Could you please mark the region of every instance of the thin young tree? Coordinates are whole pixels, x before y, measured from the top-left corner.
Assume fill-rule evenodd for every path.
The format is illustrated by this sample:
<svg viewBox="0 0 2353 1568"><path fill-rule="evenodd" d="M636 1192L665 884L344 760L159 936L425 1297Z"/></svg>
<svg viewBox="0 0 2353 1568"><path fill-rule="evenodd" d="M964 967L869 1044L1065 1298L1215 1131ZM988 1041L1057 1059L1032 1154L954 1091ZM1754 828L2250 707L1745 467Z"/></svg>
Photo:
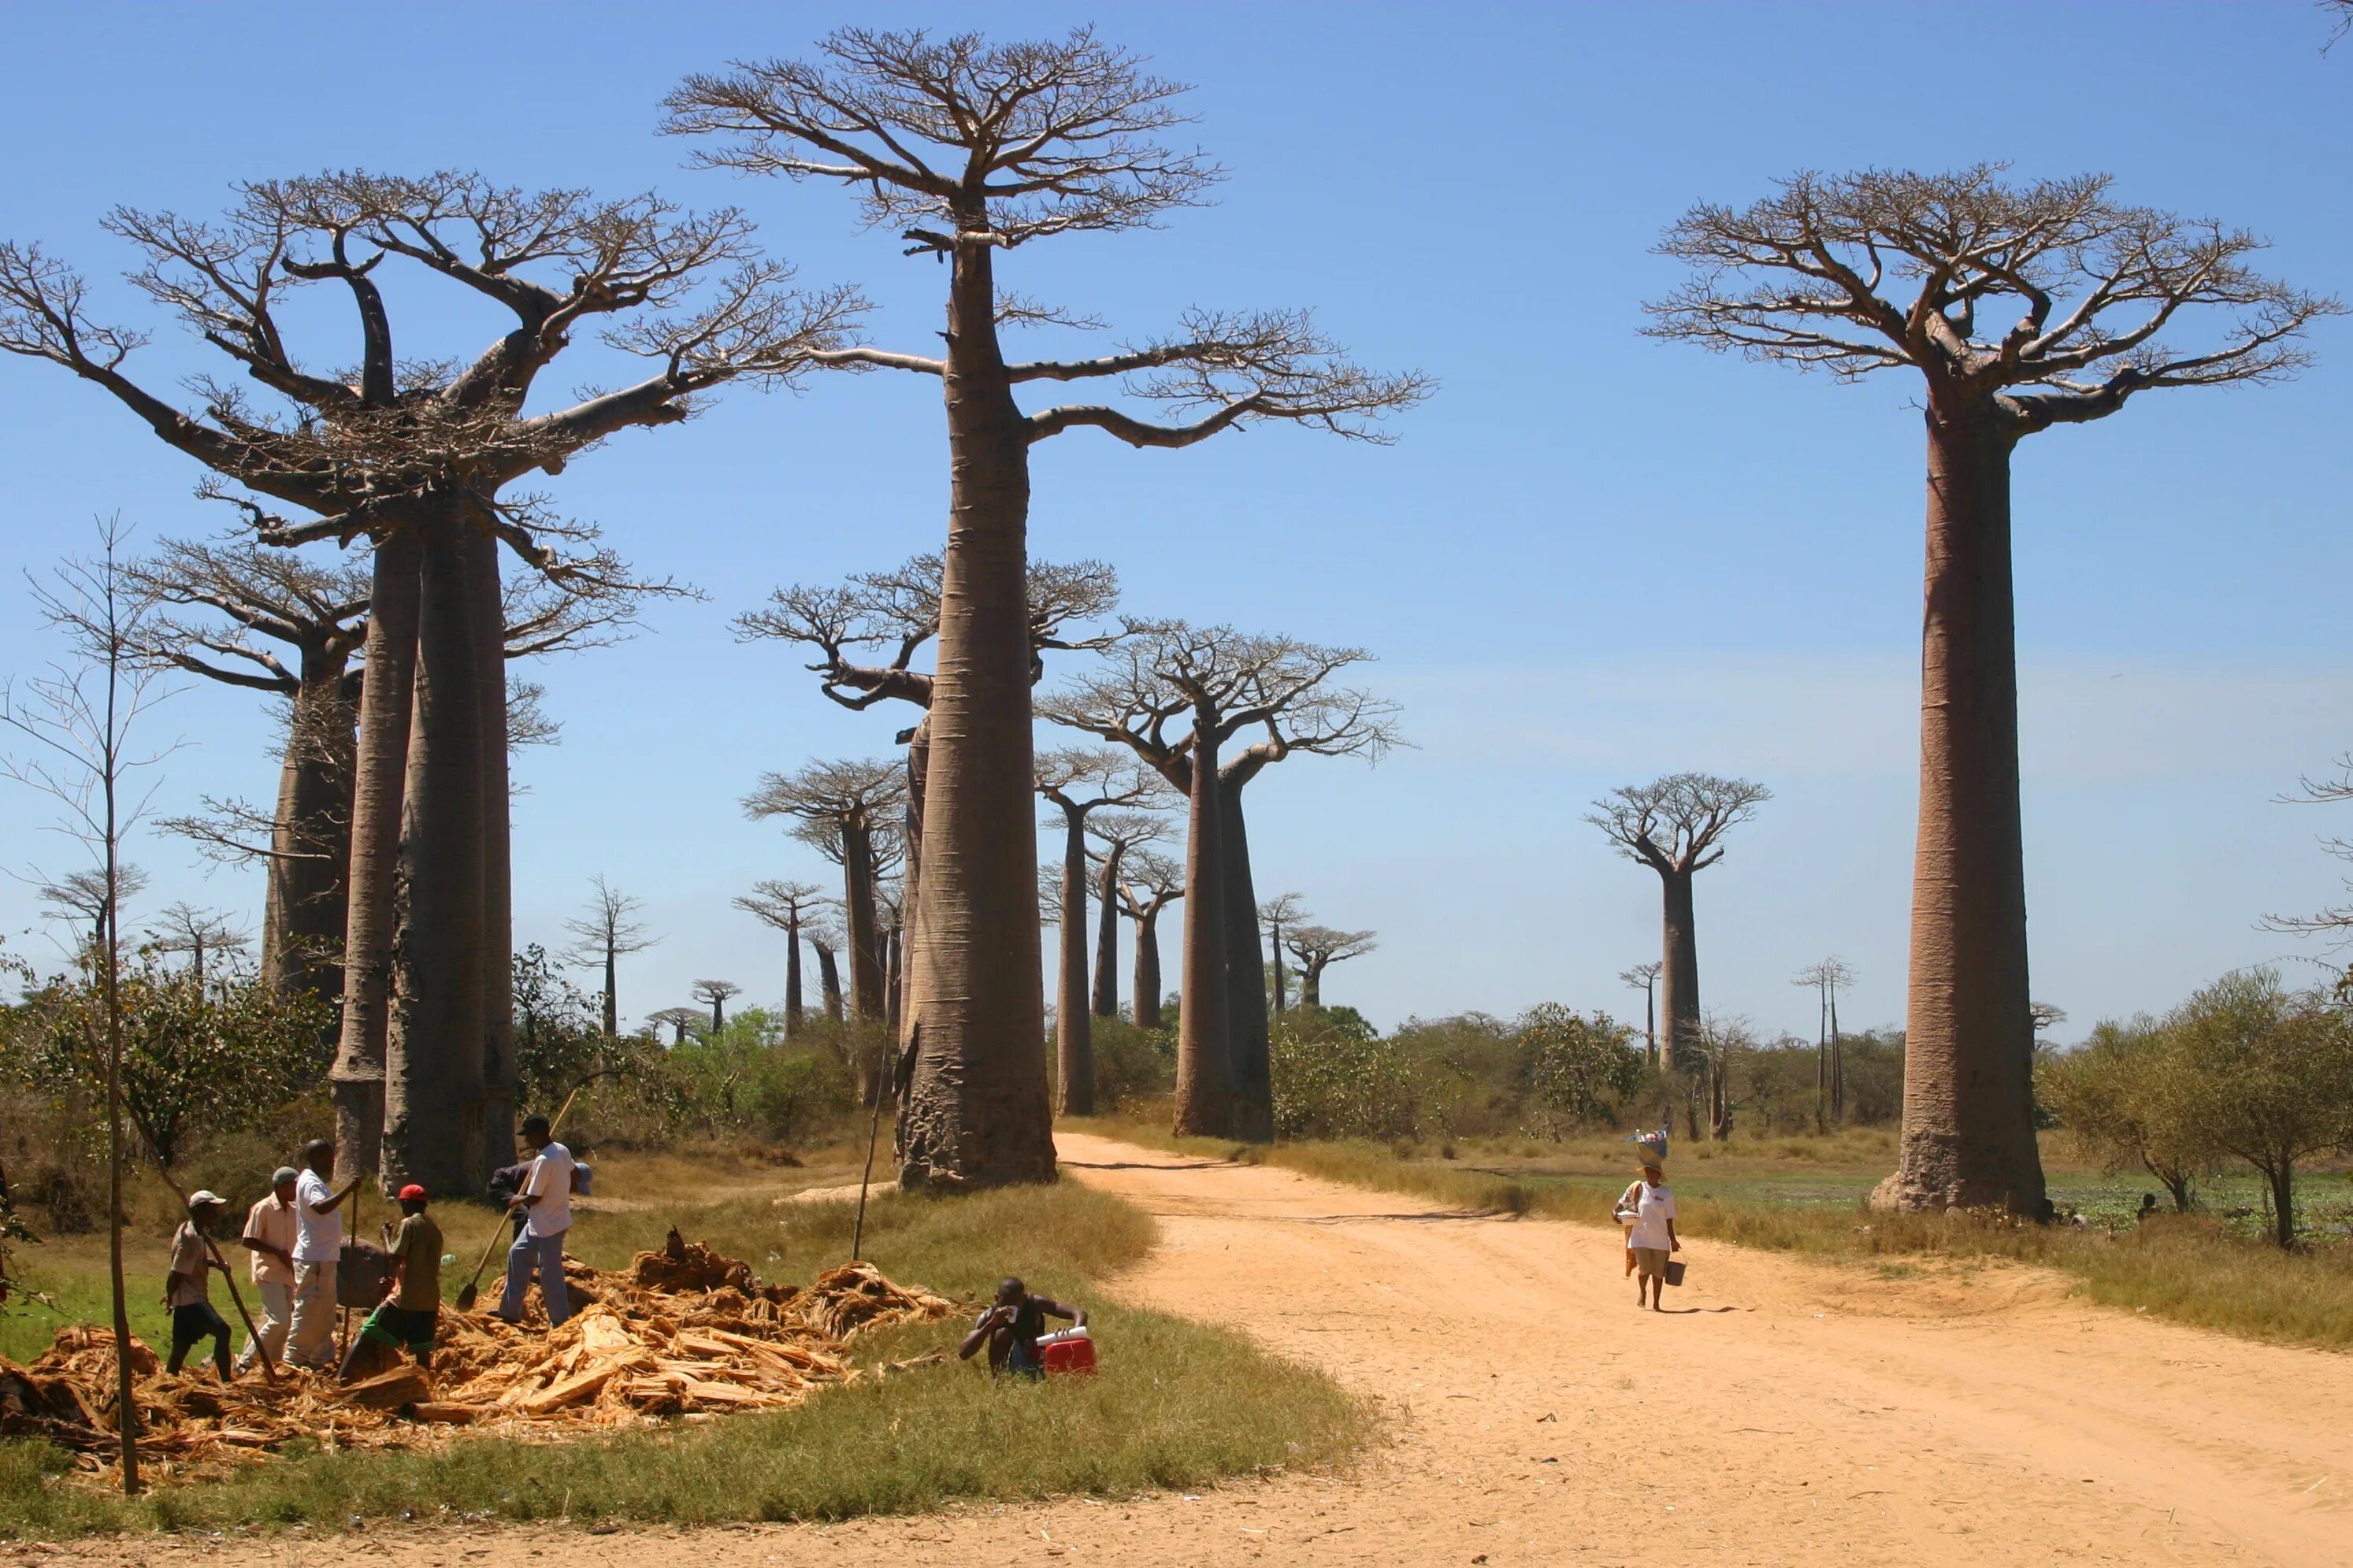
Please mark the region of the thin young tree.
<svg viewBox="0 0 2353 1568"><path fill-rule="evenodd" d="M1091 1005L1094 1016L1108 1018L1118 1016L1118 928L1121 918L1121 887L1128 855L1165 840L1170 825L1166 817L1148 811L1102 811L1088 816L1086 835L1098 847L1090 850L1092 890L1098 914Z"/></svg>
<svg viewBox="0 0 2353 1568"><path fill-rule="evenodd" d="M129 1348L132 1342L123 1260L125 1142L122 1090L123 1014L120 971L124 838L142 816L153 791L139 780L176 749L176 743L152 747L136 736L148 711L168 693L158 668L137 652L155 605L131 582L124 555L130 530L117 517L100 521L94 555L64 563L52 584L35 583L34 598L40 615L64 637L69 653L39 676L0 683L0 721L26 744L23 752L0 757L0 773L53 800L61 810L56 827L88 851L99 897L88 954L103 999L101 1037L87 1042L104 1065L109 1183L109 1261L121 1473L126 1495L139 1491L138 1419Z"/></svg>
<svg viewBox="0 0 2353 1568"><path fill-rule="evenodd" d="M725 1003L731 998L741 994L743 987L731 982L715 979L697 979L692 985L692 994L700 1000L707 1004L711 1010L710 1030L716 1037L725 1026Z"/></svg>
<svg viewBox="0 0 2353 1568"><path fill-rule="evenodd" d="M160 912L145 945L159 952L189 956L191 976L200 994L205 985L206 956L244 952L252 946L252 938L224 911L202 910L185 901L175 901Z"/></svg>
<svg viewBox="0 0 2353 1568"><path fill-rule="evenodd" d="M755 882L752 893L733 899L733 907L751 914L786 935L787 945L785 997L785 1033L787 1039L800 1033L804 1024L803 974L801 951L803 929L824 902L820 889L815 884L771 879Z"/></svg>
<svg viewBox="0 0 2353 1568"><path fill-rule="evenodd" d="M1059 892L1059 976L1055 1019L1059 1115L1092 1115L1094 1078L1088 974L1088 824L1094 812L1131 809L1153 798L1161 786L1157 778L1147 773L1131 752L1108 748L1065 747L1037 752L1034 762L1037 794L1056 808L1063 838Z"/></svg>
<svg viewBox="0 0 2353 1568"><path fill-rule="evenodd" d="M1273 1135L1264 973L1242 796L1263 768L1295 754L1347 755L1376 762L1396 740L1395 704L1337 683L1341 672L1372 657L1365 651L1178 622L1131 619L1100 669L1039 703L1039 713L1053 722L1127 746L1188 801L1184 976L1181 991L1176 1117L1181 1133L1267 1141ZM1263 736L1228 753L1228 744L1254 731Z"/></svg>
<svg viewBox="0 0 2353 1568"><path fill-rule="evenodd" d="M1186 869L1180 862L1145 848L1130 854L1119 888L1121 913L1136 925L1132 1018L1139 1027L1155 1030L1164 1028L1162 970L1156 923L1166 906L1186 897Z"/></svg>
<svg viewBox="0 0 2353 1568"><path fill-rule="evenodd" d="M850 1014L856 1019L880 1021L885 1017L883 956L879 942L874 897L878 841L895 837L896 820L904 804L906 785L903 771L893 762L877 759L815 763L792 774L768 773L744 800L746 814L755 821L784 816L818 830L808 837L844 868L843 910L850 966Z"/></svg>
<svg viewBox="0 0 2353 1568"><path fill-rule="evenodd" d="M1294 926L1285 938L1288 950L1300 961L1301 1008L1311 1011L1322 1008L1322 979L1329 965L1369 953L1377 948L1374 931L1345 931L1313 923Z"/></svg>
<svg viewBox="0 0 2353 1568"><path fill-rule="evenodd" d="M1919 809L1908 989L1905 1127L1898 1169L1874 1200L1899 1208L1997 1205L2031 1215L2047 1209L2031 1113L2031 1047L2020 792L2010 485L2012 452L2030 435L2111 416L2145 391L2280 381L2306 364L2307 328L2341 306L2256 272L2249 262L2264 243L2247 232L2119 202L2103 174L2016 183L1997 164L1943 174L1873 170L1836 176L1799 174L1747 208L1697 205L1667 230L1660 251L1692 265L1694 278L1651 309L1654 335L1858 380L1882 369L1916 373L1926 438L1927 498Z"/></svg>
<svg viewBox="0 0 2353 1568"><path fill-rule="evenodd" d="M1372 374L1347 362L1303 312L1190 311L1171 334L1096 358L1008 362L998 339L1008 324L1078 324L1070 315L1009 297L997 279L998 259L1039 239L1152 227L1167 212L1201 202L1219 173L1204 155L1170 147L1181 89L1082 28L1059 40L993 44L977 36L843 28L822 39L818 61L738 62L728 74L691 76L668 100L670 131L708 138L698 157L712 167L842 183L861 196L867 224L897 229L909 253L948 262L945 353L935 356L860 347L830 353L825 363L935 376L944 395L952 484L929 764L905 1041L914 1054L902 1152L902 1182L955 1186L1054 1178L1050 1108L1044 1092L1039 948L1027 824L1032 769L1024 570L1032 448L1071 428L1092 427L1136 447L1186 447L1228 429L1274 419L1373 439L1377 416L1418 403L1430 389L1419 376ZM1018 394L1032 383L1113 383L1136 410L1094 402L1025 410ZM1176 411L1167 422L1146 416L1154 404Z"/></svg>
<svg viewBox="0 0 2353 1568"><path fill-rule="evenodd" d="M574 963L600 966L602 974L601 1011L603 1030L608 1038L617 1037L617 959L647 950L663 939L649 934L649 928L638 916L644 901L609 885L601 873L590 877L592 895L584 915L565 921L565 929L575 939L568 955Z"/></svg>
<svg viewBox="0 0 2353 1568"><path fill-rule="evenodd" d="M1650 867L1661 877L1663 903L1662 978L1667 1006L1658 1046L1663 1068L1688 1072L1695 1065L1685 1057L1698 1044L1701 1019L1692 879L1723 858L1723 834L1752 818L1757 805L1772 798L1767 787L1750 781L1685 772L1613 791L1587 816L1627 858Z"/></svg>
<svg viewBox="0 0 2353 1568"><path fill-rule="evenodd" d="M1631 966L1619 973L1618 978L1630 989L1641 990L1645 996L1645 1026L1644 1033L1646 1059L1655 1067L1660 1059L1655 1005L1657 982L1663 967L1660 961L1651 961Z"/></svg>
<svg viewBox="0 0 2353 1568"><path fill-rule="evenodd" d="M789 268L759 255L740 212L688 213L650 195L609 202L575 190L529 193L460 172L410 178L356 172L245 184L218 221L115 208L105 226L145 258L132 283L182 319L258 389L200 378L193 413L134 382L124 367L145 334L96 319L84 279L36 246L0 242L0 350L55 364L111 395L162 439L205 466L268 544L366 541L374 554L355 780L343 1048L337 1066L341 1159L364 1169L381 1152L385 1178L450 1192L478 1188L509 1134L513 1088L506 699L500 638L501 545L543 574L611 584L619 565L532 494L507 490L625 430L681 423L708 394L729 381L788 382L810 365L810 352L840 346L862 303L845 289L804 295L788 288ZM389 304L413 279L500 313L507 328L473 357L433 355L427 342L396 335ZM608 343L653 362L652 373L628 385L549 405L533 395L544 369L601 320ZM353 370L322 373L293 347L295 330L329 318L285 309L295 290L321 283L349 296L356 341L326 351Z"/></svg>
<svg viewBox="0 0 2353 1568"><path fill-rule="evenodd" d="M1299 925L1309 919L1302 895L1289 891L1258 903L1257 921L1266 932L1271 957L1272 1013L1279 1016L1286 1010L1285 928Z"/></svg>

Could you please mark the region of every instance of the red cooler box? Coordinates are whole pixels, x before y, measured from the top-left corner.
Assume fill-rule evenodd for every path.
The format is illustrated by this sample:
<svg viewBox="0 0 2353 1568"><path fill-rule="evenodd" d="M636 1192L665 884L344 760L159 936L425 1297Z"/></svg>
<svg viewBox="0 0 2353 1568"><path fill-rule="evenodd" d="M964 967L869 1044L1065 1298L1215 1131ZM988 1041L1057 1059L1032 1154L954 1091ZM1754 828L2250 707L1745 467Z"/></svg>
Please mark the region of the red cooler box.
<svg viewBox="0 0 2353 1568"><path fill-rule="evenodd" d="M1092 1374L1096 1369L1095 1349L1087 1330L1081 1327L1040 1336L1038 1342L1044 1371L1049 1376L1070 1374Z"/></svg>

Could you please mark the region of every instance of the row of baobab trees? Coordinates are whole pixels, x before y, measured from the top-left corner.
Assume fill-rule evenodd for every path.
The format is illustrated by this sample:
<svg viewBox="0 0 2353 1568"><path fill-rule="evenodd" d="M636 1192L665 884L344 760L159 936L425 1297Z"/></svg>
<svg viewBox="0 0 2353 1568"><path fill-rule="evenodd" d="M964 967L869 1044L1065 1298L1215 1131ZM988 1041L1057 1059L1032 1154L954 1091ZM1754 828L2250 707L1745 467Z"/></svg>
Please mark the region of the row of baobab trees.
<svg viewBox="0 0 2353 1568"><path fill-rule="evenodd" d="M233 373L175 404L128 368L147 334L100 311L85 278L34 244L0 243L0 347L90 383L196 465L265 552L326 544L358 552L367 582L342 918L343 1034L333 1071L345 1156L393 1180L470 1187L500 1154L513 1092L509 985L509 570L592 605L653 589L527 486L620 433L675 426L723 386L798 384L828 370L889 371L936 384L945 422L949 510L932 668L914 730L899 1087L902 1180L952 1188L1053 1175L1031 834L1036 637L1026 536L1033 447L1080 429L1164 451L1269 421L1371 441L1433 383L1356 365L1300 310L1187 310L1173 330L1094 356L1024 358L1006 349L1017 329L1095 325L999 279L1029 246L1075 234L1143 230L1205 198L1223 171L1176 142L1182 89L1086 30L1039 42L842 28L810 60L752 63L688 79L666 98L663 131L691 140L698 164L839 187L911 257L946 264L942 347L916 353L864 342L865 301L852 285L798 288L738 209L512 188L480 174L342 173L244 184L218 219L116 208L106 227L142 256L129 280L222 355ZM1748 206L1694 205L1659 247L1689 278L1651 308L1657 336L1859 379L1890 369L1919 377L1927 476L1919 827L1914 883L1905 1135L1885 1203L2045 1209L2032 1122L2010 539L2010 461L2025 437L2113 416L2144 392L2279 380L2304 364L2307 329L2340 306L2253 270L2254 236L2118 200L2103 175L2020 181L1989 163L1947 174L1798 174ZM1190 1129L1263 1137L1263 1055L1226 945L1251 910L1229 874L1253 749L1250 681L1174 623L1122 645L1092 717L1187 796L1188 891L1180 1029ZM399 272L503 312L507 327L485 350L453 355L399 331L384 282ZM544 371L595 331L649 367L636 382L532 412ZM287 300L311 287L348 298L347 335L315 355L297 353ZM1035 406L1032 392L1075 383L1100 395Z"/></svg>

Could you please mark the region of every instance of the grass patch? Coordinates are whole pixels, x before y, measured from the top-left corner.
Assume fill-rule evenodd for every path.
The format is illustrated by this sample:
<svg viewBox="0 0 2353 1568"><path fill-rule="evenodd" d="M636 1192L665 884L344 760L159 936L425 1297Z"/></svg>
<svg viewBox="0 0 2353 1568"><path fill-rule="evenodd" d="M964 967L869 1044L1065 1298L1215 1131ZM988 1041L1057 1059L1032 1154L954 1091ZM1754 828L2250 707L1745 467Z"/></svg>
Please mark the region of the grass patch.
<svg viewBox="0 0 2353 1568"><path fill-rule="evenodd" d="M2058 1270L2094 1301L2252 1339L2353 1352L2353 1244L2343 1241L2344 1176L2315 1173L2305 1184L2306 1224L2320 1243L2291 1254L2268 1244L2248 1222L2249 1182L2215 1181L2204 1192L2216 1214L2131 1220L2131 1206L2147 1184L2050 1161L2052 1193L2100 1224L2039 1226L1984 1214L1896 1214L1866 1210L1862 1199L1894 1161L1894 1135L1885 1129L1847 1129L1809 1152L1801 1138L1745 1139L1676 1147L1673 1177L1684 1236L1869 1267L1884 1279L1905 1279L1914 1258L2013 1261ZM1151 1124L1097 1117L1068 1125L1157 1148L1276 1166L1342 1184L1406 1194L1463 1208L1604 1225L1632 1173L1623 1139L1596 1138L1553 1144L1511 1140L1432 1148L1352 1142L1246 1145L1220 1140L1177 1139Z"/></svg>
<svg viewBox="0 0 2353 1568"><path fill-rule="evenodd" d="M860 1366L939 1350L948 1363L829 1390L794 1409L543 1445L461 1440L443 1452L314 1452L284 1456L227 1482L164 1489L128 1502L68 1481L64 1455L42 1442L0 1442L0 1539L122 1531L341 1525L350 1517L704 1523L818 1519L930 1509L955 1499L1018 1500L1079 1492L1115 1497L1154 1488L1198 1488L1226 1476L1337 1460L1364 1439L1366 1410L1324 1374L1270 1357L1234 1334L1103 1300L1094 1282L1142 1258L1155 1239L1151 1217L1118 1198L1068 1183L947 1199L885 1194L869 1209L865 1254L896 1279L976 1301L1010 1271L1042 1291L1087 1306L1103 1343L1103 1371L1095 1379L1015 1384L952 1360L965 1321L904 1325L852 1342ZM669 1225L753 1263L764 1279L804 1280L847 1256L853 1214L842 1204L778 1205L764 1196L706 1205L673 1205L580 1216L574 1251L603 1267L659 1243ZM451 1226L458 1241L487 1234L488 1212Z"/></svg>

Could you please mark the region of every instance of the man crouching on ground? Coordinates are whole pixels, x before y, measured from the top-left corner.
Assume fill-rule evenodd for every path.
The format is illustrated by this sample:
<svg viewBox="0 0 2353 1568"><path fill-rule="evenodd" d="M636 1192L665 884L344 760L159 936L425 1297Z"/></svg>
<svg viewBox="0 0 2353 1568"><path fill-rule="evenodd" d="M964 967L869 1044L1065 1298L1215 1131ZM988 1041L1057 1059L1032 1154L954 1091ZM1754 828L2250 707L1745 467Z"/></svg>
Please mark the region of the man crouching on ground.
<svg viewBox="0 0 2353 1568"><path fill-rule="evenodd" d="M1077 1327L1086 1327L1088 1320L1085 1310L1069 1307L1050 1298L1029 1293L1021 1279L1008 1277L999 1283L995 1303L981 1313L959 1347L959 1358L969 1360L986 1342L991 1373L1007 1372L1034 1380L1042 1378L1044 1369L1038 1342L1044 1330L1047 1316L1075 1321Z"/></svg>

